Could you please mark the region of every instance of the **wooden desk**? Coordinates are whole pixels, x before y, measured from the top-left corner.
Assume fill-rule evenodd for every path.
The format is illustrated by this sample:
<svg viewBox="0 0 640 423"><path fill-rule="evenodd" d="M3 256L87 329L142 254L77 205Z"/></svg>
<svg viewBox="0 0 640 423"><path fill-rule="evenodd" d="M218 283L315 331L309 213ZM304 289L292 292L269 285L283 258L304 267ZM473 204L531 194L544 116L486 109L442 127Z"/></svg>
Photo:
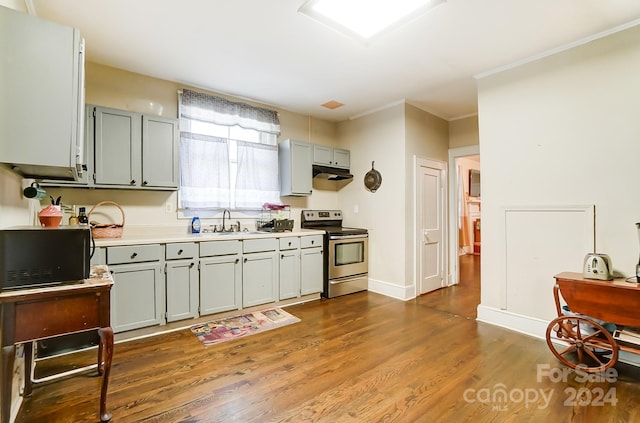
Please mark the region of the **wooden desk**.
<svg viewBox="0 0 640 423"><path fill-rule="evenodd" d="M76 283L29 289L0 292L0 306L2 361L2 379L0 388L1 408L0 423L8 423L10 419L11 393L16 344L24 343L25 353L25 396L32 393L31 372L33 341L75 332L97 329L100 336L100 342L98 350L98 373L103 376L100 397L100 418L103 423L111 420L111 414L106 411L106 402L108 383L113 353L113 331L110 325L110 290L113 284L113 280L106 266L92 266L90 278Z"/></svg>

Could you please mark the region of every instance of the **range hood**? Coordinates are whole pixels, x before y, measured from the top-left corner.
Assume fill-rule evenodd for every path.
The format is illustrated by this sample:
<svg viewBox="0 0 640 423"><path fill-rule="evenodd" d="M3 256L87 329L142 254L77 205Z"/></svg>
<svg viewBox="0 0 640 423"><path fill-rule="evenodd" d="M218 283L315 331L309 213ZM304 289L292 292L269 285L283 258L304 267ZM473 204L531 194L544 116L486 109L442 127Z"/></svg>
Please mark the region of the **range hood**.
<svg viewBox="0 0 640 423"><path fill-rule="evenodd" d="M330 180L331 181L337 181L348 180L353 178L353 176L348 169L340 168L318 165L313 165L312 168L313 176L314 178Z"/></svg>

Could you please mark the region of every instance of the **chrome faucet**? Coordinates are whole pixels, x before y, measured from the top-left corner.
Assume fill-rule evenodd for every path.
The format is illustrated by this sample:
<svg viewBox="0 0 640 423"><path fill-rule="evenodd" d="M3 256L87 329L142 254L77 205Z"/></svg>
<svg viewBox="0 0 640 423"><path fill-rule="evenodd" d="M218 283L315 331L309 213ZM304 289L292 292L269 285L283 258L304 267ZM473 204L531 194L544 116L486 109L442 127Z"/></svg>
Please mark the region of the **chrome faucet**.
<svg viewBox="0 0 640 423"><path fill-rule="evenodd" d="M225 216L227 216L227 214L230 221L231 217L230 211L229 209L225 209L223 212L223 217L221 231L223 232L227 232L227 230L225 224Z"/></svg>

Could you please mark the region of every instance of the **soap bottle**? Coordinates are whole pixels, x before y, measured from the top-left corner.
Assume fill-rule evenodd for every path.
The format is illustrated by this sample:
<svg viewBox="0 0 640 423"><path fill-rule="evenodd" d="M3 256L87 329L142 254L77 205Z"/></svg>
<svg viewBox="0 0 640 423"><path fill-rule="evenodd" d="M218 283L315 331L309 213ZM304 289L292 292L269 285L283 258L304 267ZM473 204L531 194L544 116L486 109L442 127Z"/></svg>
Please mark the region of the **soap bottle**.
<svg viewBox="0 0 640 423"><path fill-rule="evenodd" d="M74 204L72 207L71 217L70 215L68 223L71 226L75 226L79 224L79 220L77 215L76 214L76 207Z"/></svg>
<svg viewBox="0 0 640 423"><path fill-rule="evenodd" d="M191 225L191 233L200 233L201 225L200 218L197 216L196 216L192 218Z"/></svg>

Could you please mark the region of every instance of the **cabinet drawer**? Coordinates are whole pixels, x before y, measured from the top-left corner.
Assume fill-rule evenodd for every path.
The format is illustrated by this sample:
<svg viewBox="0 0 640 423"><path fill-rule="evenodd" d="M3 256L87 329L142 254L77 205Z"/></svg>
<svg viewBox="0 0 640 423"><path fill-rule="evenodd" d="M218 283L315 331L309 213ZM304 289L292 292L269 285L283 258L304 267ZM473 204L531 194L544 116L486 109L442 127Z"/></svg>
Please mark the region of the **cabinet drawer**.
<svg viewBox="0 0 640 423"><path fill-rule="evenodd" d="M160 244L152 244L148 245L124 246L111 247L107 247L107 264L116 264L135 263L155 261L160 261L162 254L162 250Z"/></svg>
<svg viewBox="0 0 640 423"><path fill-rule="evenodd" d="M180 259L188 259L193 258L197 256L197 245L194 243L174 243L166 245L166 252L165 252L167 260Z"/></svg>
<svg viewBox="0 0 640 423"><path fill-rule="evenodd" d="M301 248L319 247L323 247L323 235L314 235L312 236L307 236L301 237L301 242L300 240Z"/></svg>
<svg viewBox="0 0 640 423"><path fill-rule="evenodd" d="M241 251L241 240L229 240L227 241L216 241L200 242L200 257L214 256L221 255L239 254Z"/></svg>
<svg viewBox="0 0 640 423"><path fill-rule="evenodd" d="M280 238L279 241L279 249L282 250L288 250L295 249L299 248L300 244L300 238L296 237L286 237L284 238Z"/></svg>
<svg viewBox="0 0 640 423"><path fill-rule="evenodd" d="M254 239L244 240L243 245L243 252L246 253L262 252L267 251L275 251L278 246L278 242L277 238L264 238L260 239Z"/></svg>

